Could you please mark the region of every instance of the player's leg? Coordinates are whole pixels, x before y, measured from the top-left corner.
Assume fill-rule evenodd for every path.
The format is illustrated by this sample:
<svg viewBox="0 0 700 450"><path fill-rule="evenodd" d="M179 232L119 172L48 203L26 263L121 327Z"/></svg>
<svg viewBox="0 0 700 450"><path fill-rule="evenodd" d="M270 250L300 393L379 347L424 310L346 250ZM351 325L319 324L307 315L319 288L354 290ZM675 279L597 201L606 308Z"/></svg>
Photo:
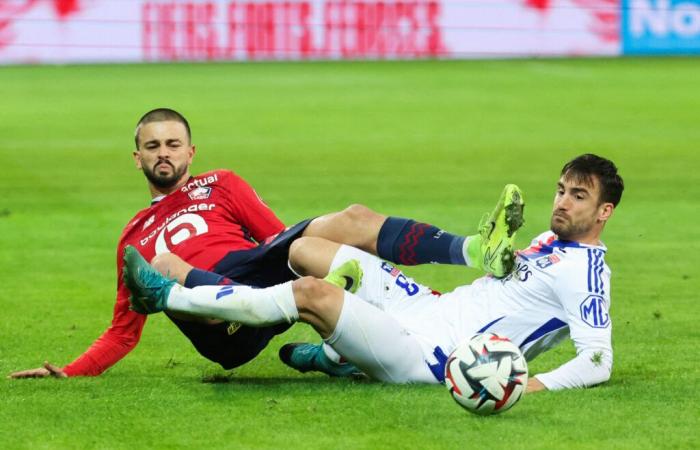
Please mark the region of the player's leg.
<svg viewBox="0 0 700 450"><path fill-rule="evenodd" d="M155 256L151 261L151 266L165 276L173 279L184 286L189 288L202 285L224 285L233 283L231 280L221 275L195 268L178 256L172 253L165 253ZM196 316L189 314L180 312L168 311L168 315L188 337L195 336L199 336L205 334L196 329L199 325L187 325L179 326L184 322L195 322L207 326L217 326L223 323L223 320ZM190 331L196 330L190 333L184 330Z"/></svg>
<svg viewBox="0 0 700 450"><path fill-rule="evenodd" d="M206 358L221 365L225 369L230 369L243 365L257 356L275 336L281 334L289 328L290 324L281 324L270 327L250 327L234 321L229 322L219 319L197 316L187 312L167 311L167 315L183 334L188 338L199 353ZM230 279L218 274L197 269L186 262L176 255L171 253L164 253L155 257L151 261L151 265L162 274L176 279L178 283L190 288L202 285L224 285L235 284ZM338 375L347 375L352 373L346 365L337 367ZM332 371L333 365L327 370Z"/></svg>
<svg viewBox="0 0 700 450"><path fill-rule="evenodd" d="M420 382L425 383L436 383L437 381L425 362L423 351L417 340L392 316L350 292L346 292L312 277L306 277L296 282L295 297L301 320L312 325L328 345L370 377L382 381L394 383Z"/></svg>
<svg viewBox="0 0 700 450"><path fill-rule="evenodd" d="M200 286L188 288L176 283L176 280L164 276L147 263L133 246L125 247L123 275L125 283L131 292L132 309L140 313L149 314L163 311L187 313L204 317L211 317L258 327L286 323L293 323L299 319L299 312L295 304L295 283L287 282L267 288L259 289L243 285L224 285ZM346 278L359 277L357 264L343 264L343 275L338 277L345 286ZM308 318L323 331L324 323L315 321L310 317ZM353 280L352 285L357 286L360 280ZM333 286L329 283L318 281L324 285ZM305 282L300 280L299 284L302 288Z"/></svg>
<svg viewBox="0 0 700 450"><path fill-rule="evenodd" d="M303 236L323 238L335 242L353 246L373 254L377 254L377 243L380 230L388 217L374 211L363 205L355 204L341 211L328 214L313 219L304 231Z"/></svg>
<svg viewBox="0 0 700 450"><path fill-rule="evenodd" d="M166 310L173 310L237 321L252 326L265 326L277 323L301 321L309 324L341 354L364 370L367 374L383 381L396 382L435 382L425 363L420 344L405 331L395 319L372 305L330 283L311 277L307 277L265 289L253 289L246 286L203 286L192 289L185 288L168 279L152 268L133 247L126 247L124 273L126 286L132 291L132 306L141 312L154 312Z"/></svg>
<svg viewBox="0 0 700 450"><path fill-rule="evenodd" d="M219 363L226 368L235 367L248 360L259 352L258 348L263 348L274 334L280 334L276 327L266 329L249 327L236 322L226 322L220 319L198 316L188 312L178 312L169 309L166 314L191 341L200 353L209 359ZM280 242L286 236L281 236L271 244L282 245L291 245L294 250L289 250L290 265L303 258L303 264L296 264L296 272L321 278L326 276L332 260L340 244L317 238L301 238L295 241L290 237L290 243ZM232 280L216 273L194 268L175 254L165 253L151 259L151 265L162 274L189 288L208 285L225 285L234 284ZM362 373L351 364L341 360L329 346L323 347L309 344L305 354L303 348L295 348L296 360L301 356L308 366L332 376L358 376ZM241 261L250 266L255 259L247 256L251 251L235 252L240 257L236 260L226 261L242 275L244 280L249 279L241 269ZM264 258L270 252L265 252L266 245L253 251ZM338 279L334 281L340 286L346 287L347 279ZM265 267L278 265L269 263L270 257L263 262ZM343 277L343 273L334 273L335 277ZM290 348L289 344L281 353ZM282 263L286 264L286 256ZM286 234L294 231L290 229Z"/></svg>
<svg viewBox="0 0 700 450"><path fill-rule="evenodd" d="M167 277L174 278L179 283L184 285L188 274L194 267L175 254L167 252L156 256L149 262L154 268ZM214 285L218 283L210 283Z"/></svg>
<svg viewBox="0 0 700 450"><path fill-rule="evenodd" d="M513 247L516 232L524 222L523 215L524 204L521 190L516 185L507 185L503 191L495 208L480 225L478 234L471 236L462 236L451 234L433 225L402 218L385 216L361 205L353 205L343 211L316 218L308 226L302 235L312 237L319 237L359 248L392 262L405 265L412 265L428 263L461 264L483 269L498 276L504 276L512 270L514 262Z"/></svg>
<svg viewBox="0 0 700 450"><path fill-rule="evenodd" d="M414 265L433 262L445 264L468 264L464 252L466 237L450 234L432 225L402 218L385 216L362 205L355 204L342 211L318 217L309 224L303 235L309 237L318 237L358 248L392 262L407 265Z"/></svg>
<svg viewBox="0 0 700 450"><path fill-rule="evenodd" d="M422 302L433 293L429 288L420 285L406 276L399 270L375 256L353 247L333 243L320 238L304 237L297 240L290 249L290 262L295 270L303 275L321 276L328 272L334 274L350 261L358 261L361 271L361 282L356 293L359 298L392 315L397 309L412 308L415 301ZM342 375L334 369L343 363L343 359L326 344L296 342L286 344L280 348L279 357L287 365L301 372L318 371L336 376Z"/></svg>

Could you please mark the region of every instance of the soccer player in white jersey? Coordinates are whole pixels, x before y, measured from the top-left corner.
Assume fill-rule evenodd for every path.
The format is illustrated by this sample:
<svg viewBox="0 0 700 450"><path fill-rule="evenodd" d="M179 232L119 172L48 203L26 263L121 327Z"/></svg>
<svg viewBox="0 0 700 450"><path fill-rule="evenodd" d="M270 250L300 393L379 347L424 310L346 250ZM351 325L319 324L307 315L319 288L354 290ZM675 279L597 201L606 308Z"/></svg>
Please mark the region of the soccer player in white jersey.
<svg viewBox="0 0 700 450"><path fill-rule="evenodd" d="M132 292L132 303L139 312L179 311L236 321L253 326L300 321L310 324L324 340L325 345L291 344L282 348L281 356L286 363L300 370L324 370L336 352L371 377L393 383L419 382L434 383L443 381L445 360L457 345L477 332L488 331L507 337L522 349L528 360L553 347L568 335L575 344L577 355L558 369L529 378L528 391L592 386L608 380L612 369L610 302L610 270L604 260L606 249L599 237L620 200L624 185L615 165L606 159L587 153L565 164L557 185L550 230L536 237L530 247L518 253L515 270L503 278L486 276L442 296L416 282L388 263L361 250L316 237L302 237L290 249L290 265L304 278L265 289L254 289L244 286L213 286L185 289L157 273L133 250L126 258L128 284ZM336 286L346 283L351 280L349 293ZM320 279L330 271L326 280Z"/></svg>

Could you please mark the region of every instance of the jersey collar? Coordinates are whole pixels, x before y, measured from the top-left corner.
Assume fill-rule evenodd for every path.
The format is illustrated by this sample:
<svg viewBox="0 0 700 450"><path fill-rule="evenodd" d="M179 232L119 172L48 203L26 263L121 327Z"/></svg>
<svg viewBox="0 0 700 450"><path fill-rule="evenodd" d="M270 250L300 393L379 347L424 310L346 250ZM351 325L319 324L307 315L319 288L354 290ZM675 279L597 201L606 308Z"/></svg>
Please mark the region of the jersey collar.
<svg viewBox="0 0 700 450"><path fill-rule="evenodd" d="M166 195L159 195L161 196L154 197L151 201L151 206L152 206L161 201L165 196Z"/></svg>

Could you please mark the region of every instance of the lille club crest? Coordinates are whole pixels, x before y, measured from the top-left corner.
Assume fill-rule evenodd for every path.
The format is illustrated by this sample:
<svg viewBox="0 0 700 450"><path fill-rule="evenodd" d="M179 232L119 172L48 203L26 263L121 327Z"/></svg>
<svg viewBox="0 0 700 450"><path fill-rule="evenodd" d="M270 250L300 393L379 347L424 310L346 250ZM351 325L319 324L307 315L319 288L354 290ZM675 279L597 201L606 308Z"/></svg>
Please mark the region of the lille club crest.
<svg viewBox="0 0 700 450"><path fill-rule="evenodd" d="M189 196L191 200L204 200L209 198L211 193L212 188L210 187L199 187L188 193L188 197Z"/></svg>

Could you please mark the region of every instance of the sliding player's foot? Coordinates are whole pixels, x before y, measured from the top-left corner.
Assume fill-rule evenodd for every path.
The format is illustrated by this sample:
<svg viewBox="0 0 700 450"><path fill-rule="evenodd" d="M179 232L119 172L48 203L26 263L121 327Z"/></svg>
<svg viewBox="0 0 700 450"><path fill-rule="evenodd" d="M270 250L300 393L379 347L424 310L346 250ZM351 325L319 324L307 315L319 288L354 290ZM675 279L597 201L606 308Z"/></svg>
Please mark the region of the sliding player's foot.
<svg viewBox="0 0 700 450"><path fill-rule="evenodd" d="M281 361L290 367L304 373L310 371L318 371L333 377L360 377L365 376L360 370L350 363L337 363L328 358L322 348L322 344L298 343L289 343L281 347L279 351L279 357Z"/></svg>
<svg viewBox="0 0 700 450"><path fill-rule="evenodd" d="M515 262L514 245L516 231L523 225L524 221L523 213L524 209L524 202L522 193L519 187L513 184L506 185L496 206L490 215L484 217L479 227L479 234L475 236L469 244L468 254L474 266L481 268L499 278L507 275L513 270Z"/></svg>
<svg viewBox="0 0 700 450"><path fill-rule="evenodd" d="M152 267L133 246L126 246L124 250L124 256L123 279L125 284L131 292L130 301L132 310L142 314L150 314L160 312L166 309L168 294L177 281L165 277Z"/></svg>
<svg viewBox="0 0 700 450"><path fill-rule="evenodd" d="M327 275L324 280L341 288L351 293L356 293L360 286L363 273L358 260L348 260Z"/></svg>

